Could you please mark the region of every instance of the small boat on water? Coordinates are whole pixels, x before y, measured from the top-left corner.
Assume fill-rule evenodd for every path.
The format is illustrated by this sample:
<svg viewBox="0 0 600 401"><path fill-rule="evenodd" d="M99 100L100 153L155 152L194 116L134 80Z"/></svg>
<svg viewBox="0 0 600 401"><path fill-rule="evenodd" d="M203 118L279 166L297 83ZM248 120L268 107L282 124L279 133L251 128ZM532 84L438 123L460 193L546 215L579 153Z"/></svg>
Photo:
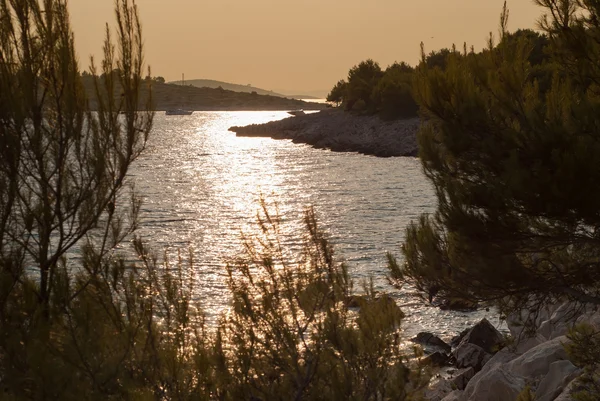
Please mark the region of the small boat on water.
<svg viewBox="0 0 600 401"><path fill-rule="evenodd" d="M167 115L190 115L194 112L193 111L181 109L169 109L171 110L166 110L165 113Z"/></svg>
<svg viewBox="0 0 600 401"><path fill-rule="evenodd" d="M289 114L293 116L303 115L305 114L304 110L290 110L292 111L288 111L288 115Z"/></svg>

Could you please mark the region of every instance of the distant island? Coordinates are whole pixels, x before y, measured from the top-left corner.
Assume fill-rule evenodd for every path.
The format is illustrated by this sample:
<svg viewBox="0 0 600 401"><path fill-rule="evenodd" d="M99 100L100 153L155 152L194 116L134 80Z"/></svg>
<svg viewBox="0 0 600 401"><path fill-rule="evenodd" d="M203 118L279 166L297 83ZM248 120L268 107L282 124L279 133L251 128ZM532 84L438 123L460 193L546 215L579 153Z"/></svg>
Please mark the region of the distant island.
<svg viewBox="0 0 600 401"><path fill-rule="evenodd" d="M260 94L256 91L246 92L239 92L222 88L199 87L184 85L186 86L165 83L154 80L148 80L148 85L144 85L139 99L145 99L148 93L148 88L152 87L152 93L154 108L158 111L181 108L196 111L221 111L244 110L320 110L326 108L327 104L322 104L286 98L280 96ZM92 109L96 108L97 101L94 91L93 77L88 74L81 77L87 92Z"/></svg>
<svg viewBox="0 0 600 401"><path fill-rule="evenodd" d="M189 80L187 78L184 82L184 86L190 85L199 88L209 88L216 89L221 88L227 90L236 92L249 93L255 92L256 94L296 99L319 99L319 97L306 94L295 94L291 95L280 93L274 91L262 89L251 85L243 85L208 79L193 79ZM182 86L182 81L172 81L171 84Z"/></svg>

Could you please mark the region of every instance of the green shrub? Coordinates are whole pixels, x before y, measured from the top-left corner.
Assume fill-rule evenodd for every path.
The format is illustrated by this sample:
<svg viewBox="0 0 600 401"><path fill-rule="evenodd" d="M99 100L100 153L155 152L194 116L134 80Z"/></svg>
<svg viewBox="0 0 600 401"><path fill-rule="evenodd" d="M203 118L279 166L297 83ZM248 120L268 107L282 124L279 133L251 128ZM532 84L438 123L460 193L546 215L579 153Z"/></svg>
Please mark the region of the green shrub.
<svg viewBox="0 0 600 401"><path fill-rule="evenodd" d="M343 399L347 400L414 399L427 381L422 372L407 368L401 348L398 330L403 314L393 300L385 296L376 297L373 290L369 289L358 312L351 312L348 307L352 286L346 266L336 261L330 244L318 227L312 208L305 213L306 230L303 249L298 259L292 262L278 235L279 223L277 216L271 216L265 208L260 224L264 237L247 240L245 256L228 267L229 285L233 295L233 311L223 322L219 331L223 352L220 359L224 361L223 371L229 375L223 385L226 399L244 399L281 400L296 399L319 400Z"/></svg>
<svg viewBox="0 0 600 401"><path fill-rule="evenodd" d="M600 191L595 183L600 179L600 171L596 167L600 152L598 122L600 107L598 88L600 49L598 41L600 7L595 3L566 1L539 1L547 8L549 17L543 20L555 68L551 87L544 93L532 75L533 69L529 60L532 48L528 39L507 41L500 47L490 46L479 54L454 52L448 57L446 69L419 67L415 84L415 94L427 119L418 136L419 154L426 174L435 187L438 203L437 211L433 215L423 216L407 228L403 252L406 263L394 275L410 280L427 293L497 304L506 313L526 307L536 309L563 297L585 303L600 303L599 247L597 242L600 225L598 210ZM506 34L504 20L502 35Z"/></svg>
<svg viewBox="0 0 600 401"><path fill-rule="evenodd" d="M318 228L313 211L306 212L303 250L285 249L279 236L278 219L265 209L259 224L264 235L247 241L246 254L228 267L228 284L233 299L232 308L217 327L208 328L200 305L195 302L193 255L179 257L175 265L154 255L135 233L141 203L127 182L128 167L143 151L152 125L153 115L150 100L141 98L143 54L141 27L133 1L116 0L117 31L115 46L108 30L100 72L94 67L85 78L94 82L97 112L91 112L76 60L65 0L0 1L0 218L0 398L11 400L241 400L416 399L427 380L420 370L407 368L400 346L398 328L403 314L391 299L368 290L360 309L354 313L347 307L352 286L346 267L334 260L331 246ZM125 256L119 250L128 237L134 246Z"/></svg>

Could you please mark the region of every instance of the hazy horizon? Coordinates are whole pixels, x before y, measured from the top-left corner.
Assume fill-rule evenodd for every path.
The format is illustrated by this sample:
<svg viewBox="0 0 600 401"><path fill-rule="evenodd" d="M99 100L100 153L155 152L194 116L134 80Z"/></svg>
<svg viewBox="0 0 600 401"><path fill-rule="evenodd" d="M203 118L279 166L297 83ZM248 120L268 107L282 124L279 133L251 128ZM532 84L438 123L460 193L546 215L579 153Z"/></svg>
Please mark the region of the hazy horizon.
<svg viewBox="0 0 600 401"><path fill-rule="evenodd" d="M368 3L358 0L321 2L306 0L294 4L272 0L257 0L250 2L239 0L200 3L189 0L172 0L168 3L157 0L137 0L143 28L147 64L152 67L152 75L161 75L168 81L179 80L183 72L188 79L210 79L257 87L268 90L304 93L317 90L327 91L340 79L345 78L350 67L368 58L375 59L383 68L396 61L404 61L413 65L419 60L419 43L423 40L427 52L465 42L481 50L491 30L496 37L503 0L458 0L451 3L445 0L426 0L406 4L390 0L379 0ZM113 1L71 1L69 7L81 67L87 69L89 55L100 57L105 23L114 24ZM509 31L521 28L534 28L543 10L531 1L508 2L510 10Z"/></svg>

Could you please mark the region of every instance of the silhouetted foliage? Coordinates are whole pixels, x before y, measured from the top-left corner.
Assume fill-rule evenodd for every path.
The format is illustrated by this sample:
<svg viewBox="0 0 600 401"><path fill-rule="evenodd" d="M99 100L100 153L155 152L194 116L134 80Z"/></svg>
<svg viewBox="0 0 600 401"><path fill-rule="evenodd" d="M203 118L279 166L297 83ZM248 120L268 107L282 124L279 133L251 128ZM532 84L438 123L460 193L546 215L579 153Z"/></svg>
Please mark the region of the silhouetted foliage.
<svg viewBox="0 0 600 401"><path fill-rule="evenodd" d="M383 72L377 63L372 60L367 60L349 70L348 82L341 80L333 87L327 98L328 101L332 101L342 105L345 110L351 110L369 113L378 113L385 118L398 118L413 117L417 115L418 107L412 96L412 77L414 70L411 66L403 62L392 64Z"/></svg>
<svg viewBox="0 0 600 401"><path fill-rule="evenodd" d="M161 262L134 233L141 204L128 182L128 169L144 149L153 122L152 110L151 98L141 101L143 46L141 27L133 0L116 0L117 33L115 44L108 28L100 70L94 64L85 79L93 81L97 111L91 111L77 63L66 5L64 0L0 2L0 216L0 398L10 400L266 400L380 399L415 400L428 380L419 369L409 369L400 348L399 325L403 316L395 301L368 288L357 311L348 308L352 284L345 266L334 259L331 246L319 228L312 210L306 211L303 249L286 249L280 236L279 219L264 208L259 223L262 236L247 239L245 253L229 265L227 283L233 297L232 310L209 332L200 306L194 300L195 267L192 256L178 255L177 263ZM123 255L124 239L131 239L131 253Z"/></svg>
<svg viewBox="0 0 600 401"><path fill-rule="evenodd" d="M414 91L426 119L419 134L419 153L425 173L435 188L438 202L437 211L431 215L423 215L408 227L402 252L406 261L402 266L392 257L389 264L392 277L402 282L408 280L430 297L453 298L496 305L504 316L512 312L537 314L544 306L566 300L585 305L600 305L600 190L596 184L600 178L598 160L600 153L600 2L536 0L547 12L540 24L546 35L523 30L511 35L506 32L506 9L502 16L500 45L494 47L491 39L487 49L478 54L450 52L443 69L424 60L417 70ZM583 325L572 332L568 349L573 362L584 369L575 387L574 400L597 400L600 394L600 370L598 364L600 333ZM519 399L533 399L533 394L526 388Z"/></svg>
<svg viewBox="0 0 600 401"><path fill-rule="evenodd" d="M519 40L502 38L503 45L495 48L492 44L480 54L452 52L447 58L445 70L422 63L417 71L415 94L427 119L419 134L420 155L426 175L433 182L438 201L437 211L432 215L425 215L407 228L403 252L405 263L402 267L391 263L392 275L399 279L409 279L426 293L496 304L504 314L526 307L535 308L566 297L583 303L600 304L600 221L598 214L600 191L594 183L600 178L597 160L600 154L599 130L600 102L600 45L598 41L600 4L565 1L539 1L550 13L541 22L548 37L554 70L551 85L544 93L531 74L531 42L526 35Z"/></svg>
<svg viewBox="0 0 600 401"><path fill-rule="evenodd" d="M146 378L136 372L146 361L138 353L147 341L148 305L129 301L143 294L130 292L132 273L119 260L111 258L115 246L134 231L140 203L125 184L128 168L144 149L152 123L152 112L138 112L143 54L140 25L135 7L128 0L120 0L115 3L118 26L115 46L107 29L101 80L92 62L91 76L98 101L97 114L90 111L78 66L65 1L39 1L0 2L0 189L0 375L0 386L3 395L12 399L83 399L93 392L124 396L126 384L147 385ZM78 256L76 264L69 263L69 254ZM144 326L144 334L135 335Z"/></svg>
<svg viewBox="0 0 600 401"><path fill-rule="evenodd" d="M264 208L259 222L263 236L246 239L246 255L228 266L229 287L233 295L233 313L221 324L216 350L224 364L217 367L221 381L218 387L220 396L230 400L251 399L296 399L319 400L344 399L378 400L383 399L403 400L416 398L427 381L422 372L408 369L404 362L397 330L403 315L394 301L386 295L376 296L373 288L368 288L357 314L348 309L352 285L345 265L336 261L330 244L318 227L314 212L310 209L305 212L305 232L303 249L297 260L290 260L286 247L282 245L279 233L280 218Z"/></svg>
<svg viewBox="0 0 600 401"><path fill-rule="evenodd" d="M373 107L372 94L373 90L383 75L383 73L378 63L369 59L353 67L349 70L346 88L345 108L351 111L360 100L367 111L373 111Z"/></svg>
<svg viewBox="0 0 600 401"><path fill-rule="evenodd" d="M418 111L418 106L412 95L413 68L404 63L395 63L389 66L373 91L372 97L376 108L382 117L387 118L412 117L416 116Z"/></svg>
<svg viewBox="0 0 600 401"><path fill-rule="evenodd" d="M334 102L338 104L343 102L347 95L347 83L343 80L339 80L327 96L326 100L329 102Z"/></svg>
<svg viewBox="0 0 600 401"><path fill-rule="evenodd" d="M448 56L453 53L450 49L444 48L437 51L432 51L420 62L425 64L429 68L433 68L437 67L443 70L446 70Z"/></svg>
<svg viewBox="0 0 600 401"><path fill-rule="evenodd" d="M547 35L528 29L519 29L513 33L507 32L498 45L498 49L504 46L512 47L514 48L519 41L524 41L529 49L529 51L527 59L532 66L536 66L551 61L551 57L550 52L546 49L549 44L549 40Z"/></svg>
<svg viewBox="0 0 600 401"><path fill-rule="evenodd" d="M570 342L565 346L570 359L574 364L582 369L582 373L577 380L577 384L572 395L574 400L581 401L588 401L597 400L600 393L600 334L592 327L583 323L572 329L568 335Z"/></svg>

